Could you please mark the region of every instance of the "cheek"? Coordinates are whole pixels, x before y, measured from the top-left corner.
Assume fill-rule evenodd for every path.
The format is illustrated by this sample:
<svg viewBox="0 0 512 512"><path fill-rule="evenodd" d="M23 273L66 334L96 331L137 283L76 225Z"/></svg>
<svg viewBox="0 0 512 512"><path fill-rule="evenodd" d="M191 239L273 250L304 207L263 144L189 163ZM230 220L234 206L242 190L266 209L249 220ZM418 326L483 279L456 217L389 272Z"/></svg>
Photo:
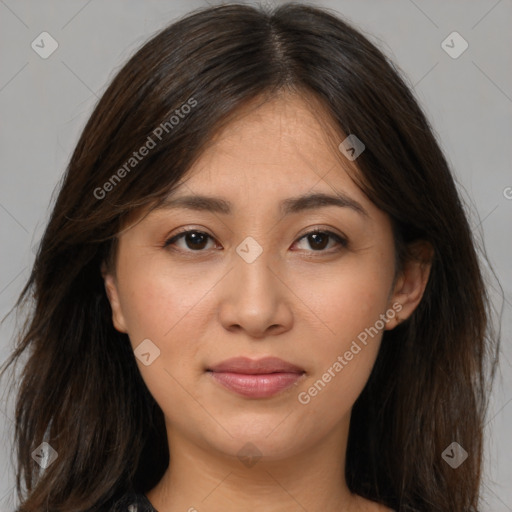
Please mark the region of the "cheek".
<svg viewBox="0 0 512 512"><path fill-rule="evenodd" d="M298 283L317 282L315 289L304 285L297 294L305 298L311 310L315 312L321 323L319 332L324 333L321 338L316 334L316 348L312 354L316 362L314 373L301 391L304 391L302 403L307 403L324 410L324 413L335 417L343 410L349 410L364 387L372 369L378 353L385 321L388 302L388 297L393 277L393 254L382 253L361 255L354 254L341 261L337 269L322 279L313 280L313 276L304 276ZM338 405L333 410L329 409L334 402Z"/></svg>
<svg viewBox="0 0 512 512"><path fill-rule="evenodd" d="M173 415L175 411L189 410L196 402L190 400L191 379L199 375L198 357L201 347L201 322L205 322L205 295L215 282L207 276L203 279L196 277L202 273L194 274L195 279L191 279L190 274L184 275L169 269L165 262L154 260L141 266L134 265L119 272L120 278L123 312L125 316L130 340L137 356L137 348L142 341L149 339L154 346L150 346L156 357L152 353L150 365L146 365L137 357L137 364L143 378L152 395L168 416L179 422Z"/></svg>
<svg viewBox="0 0 512 512"><path fill-rule="evenodd" d="M376 256L355 254L349 255L325 272L318 272L313 269L309 276L307 270L301 273L300 278L295 279L294 290L310 310L315 313L322 330L326 335L326 340L332 340L336 348L357 337L359 333L373 326L379 318L386 310L393 277L393 269L390 257L385 254L381 253Z"/></svg>
<svg viewBox="0 0 512 512"><path fill-rule="evenodd" d="M173 338L172 334L180 330L182 322L190 315L195 315L201 308L201 300L207 291L214 286L215 280L206 273L196 272L192 275L188 272L181 272L160 258L154 258L143 265L133 265L121 268L119 281L120 285L121 304L130 336L135 343L138 338L154 338L166 342Z"/></svg>
<svg viewBox="0 0 512 512"><path fill-rule="evenodd" d="M353 356L352 360L344 363L337 360L338 354L333 354L329 365L325 366L323 371L311 378L298 393L297 400L305 414L310 418L321 418L322 429L329 430L337 424L350 413L354 404L364 388L371 373L378 351L379 340L375 339L373 346L361 347L361 351Z"/></svg>
<svg viewBox="0 0 512 512"><path fill-rule="evenodd" d="M327 425L333 425L350 410L363 389L370 375L379 351L384 323L379 316L385 312L387 294L377 288L375 281L365 282L355 276L347 276L343 283L331 282L325 290L320 308L322 321L329 329L321 329L326 334L316 339L315 348L310 346L311 357L314 362L314 370L299 392L298 399L299 403L303 404L312 415L320 414Z"/></svg>

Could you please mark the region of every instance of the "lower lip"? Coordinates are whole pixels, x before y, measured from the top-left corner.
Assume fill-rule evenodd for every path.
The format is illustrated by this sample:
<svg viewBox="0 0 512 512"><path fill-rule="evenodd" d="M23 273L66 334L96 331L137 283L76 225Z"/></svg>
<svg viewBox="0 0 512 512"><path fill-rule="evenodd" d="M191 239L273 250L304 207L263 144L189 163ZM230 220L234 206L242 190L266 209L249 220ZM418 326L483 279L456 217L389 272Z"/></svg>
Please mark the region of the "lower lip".
<svg viewBox="0 0 512 512"><path fill-rule="evenodd" d="M226 372L209 372L215 380L228 389L246 397L255 398L264 398L272 396L292 386L304 375L300 373L282 373L260 374L245 374Z"/></svg>

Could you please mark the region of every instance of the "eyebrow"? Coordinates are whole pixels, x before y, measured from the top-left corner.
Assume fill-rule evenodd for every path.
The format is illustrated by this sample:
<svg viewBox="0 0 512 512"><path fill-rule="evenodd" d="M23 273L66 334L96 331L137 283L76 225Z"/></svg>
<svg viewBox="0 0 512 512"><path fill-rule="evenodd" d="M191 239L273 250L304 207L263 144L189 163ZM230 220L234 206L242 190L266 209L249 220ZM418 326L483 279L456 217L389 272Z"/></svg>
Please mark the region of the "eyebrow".
<svg viewBox="0 0 512 512"><path fill-rule="evenodd" d="M323 207L334 206L352 209L361 215L366 217L370 216L360 203L342 193L335 195L331 195L323 193L313 193L283 200L279 204L280 213L284 216L307 210L317 209ZM228 215L232 213L232 204L228 201L222 198L200 195L189 195L185 196L168 198L160 205L155 209L169 209L182 208L200 211L206 211Z"/></svg>

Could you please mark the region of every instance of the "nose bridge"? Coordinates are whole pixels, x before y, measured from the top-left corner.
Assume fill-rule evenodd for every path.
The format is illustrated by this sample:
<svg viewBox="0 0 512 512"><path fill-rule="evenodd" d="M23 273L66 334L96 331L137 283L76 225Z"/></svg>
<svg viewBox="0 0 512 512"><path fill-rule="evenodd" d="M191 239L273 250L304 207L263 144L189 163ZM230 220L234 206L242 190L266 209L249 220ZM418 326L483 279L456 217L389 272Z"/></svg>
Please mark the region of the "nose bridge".
<svg viewBox="0 0 512 512"><path fill-rule="evenodd" d="M268 244L264 247L253 238L249 236L244 239L236 248L236 255L234 259L235 268L234 271L234 277L239 285L237 288L242 291L245 289L247 294L251 296L252 300L257 300L264 295L267 303L272 300L272 296L275 291L275 277L271 265L275 260Z"/></svg>
<svg viewBox="0 0 512 512"><path fill-rule="evenodd" d="M231 329L236 326L245 330L253 336L260 336L270 327L280 326L281 330L289 328L291 320L291 313L286 301L283 288L276 276L275 259L271 250L267 250L253 238L247 237L236 249L233 260L234 267L227 277L222 295L220 307L220 319L226 329Z"/></svg>

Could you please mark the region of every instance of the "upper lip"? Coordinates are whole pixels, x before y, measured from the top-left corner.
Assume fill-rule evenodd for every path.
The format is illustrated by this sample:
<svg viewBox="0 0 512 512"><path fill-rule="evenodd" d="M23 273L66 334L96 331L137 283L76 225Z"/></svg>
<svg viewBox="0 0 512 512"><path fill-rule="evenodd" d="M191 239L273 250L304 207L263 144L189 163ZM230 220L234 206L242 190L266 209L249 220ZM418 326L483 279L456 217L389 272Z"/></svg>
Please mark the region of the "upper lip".
<svg viewBox="0 0 512 512"><path fill-rule="evenodd" d="M214 372L225 372L245 374L258 374L281 373L304 373L303 369L279 358L273 357L266 357L259 359L252 359L245 357L236 357L224 361L210 367L206 370Z"/></svg>

